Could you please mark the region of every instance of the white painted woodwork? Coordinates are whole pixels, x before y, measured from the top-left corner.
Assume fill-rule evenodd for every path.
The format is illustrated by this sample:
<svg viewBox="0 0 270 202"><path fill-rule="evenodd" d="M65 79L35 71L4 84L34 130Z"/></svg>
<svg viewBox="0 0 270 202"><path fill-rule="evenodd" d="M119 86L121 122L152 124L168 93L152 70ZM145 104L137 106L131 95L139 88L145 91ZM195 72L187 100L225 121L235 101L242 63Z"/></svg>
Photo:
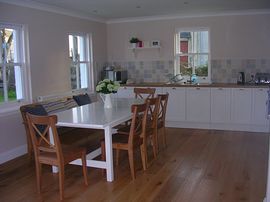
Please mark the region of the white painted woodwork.
<svg viewBox="0 0 270 202"><path fill-rule="evenodd" d="M117 97L120 98L134 98L134 93L133 91L134 87L120 87L117 92Z"/></svg>
<svg viewBox="0 0 270 202"><path fill-rule="evenodd" d="M186 91L186 117L187 121L192 122L209 123L210 121L210 88L206 88L197 87L193 88L187 88Z"/></svg>
<svg viewBox="0 0 270 202"><path fill-rule="evenodd" d="M166 121L185 121L186 119L186 88L180 87L182 88L172 87L167 87L163 89L164 93L168 92L169 94L168 104L167 109L166 117Z"/></svg>
<svg viewBox="0 0 270 202"><path fill-rule="evenodd" d="M231 105L231 89L229 88L211 88L211 123L228 123L230 122L231 114L230 115L231 109L230 111Z"/></svg>
<svg viewBox="0 0 270 202"><path fill-rule="evenodd" d="M232 118L232 122L234 123L241 124L251 124L252 116L252 89L250 88L233 88L232 91L231 111Z"/></svg>

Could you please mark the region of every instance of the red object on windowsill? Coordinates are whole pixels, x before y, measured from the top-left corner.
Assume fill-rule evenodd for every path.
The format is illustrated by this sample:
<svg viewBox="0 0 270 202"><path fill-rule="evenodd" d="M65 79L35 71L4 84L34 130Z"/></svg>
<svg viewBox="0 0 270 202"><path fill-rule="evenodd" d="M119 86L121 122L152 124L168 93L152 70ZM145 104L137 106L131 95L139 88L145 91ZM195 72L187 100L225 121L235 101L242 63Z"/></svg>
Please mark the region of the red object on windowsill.
<svg viewBox="0 0 270 202"><path fill-rule="evenodd" d="M143 45L142 41L140 41L137 43L138 47L143 47Z"/></svg>

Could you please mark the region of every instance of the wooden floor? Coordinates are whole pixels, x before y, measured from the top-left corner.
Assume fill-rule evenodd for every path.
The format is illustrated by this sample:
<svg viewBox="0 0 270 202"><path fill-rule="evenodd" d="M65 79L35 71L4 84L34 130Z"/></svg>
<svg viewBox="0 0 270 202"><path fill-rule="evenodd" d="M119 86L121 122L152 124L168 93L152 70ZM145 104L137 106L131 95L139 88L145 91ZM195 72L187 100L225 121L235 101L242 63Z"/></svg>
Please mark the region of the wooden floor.
<svg viewBox="0 0 270 202"><path fill-rule="evenodd" d="M131 180L127 159L127 155L123 152L119 168L115 168L116 176L116 180L112 183L107 182L101 174L100 169L89 168L89 187L84 186L82 171L80 167L72 165L68 165L66 169L65 194L65 201L113 201L117 202L140 201L163 201L198 202L232 202L237 201L262 202L266 191L267 162L268 154L268 135L263 133L257 133L205 130L178 129L168 128L168 147L160 152L157 159L153 162L147 171L143 173L139 155L139 151L136 157L137 177L136 181ZM26 202L47 201L59 201L58 178L57 174L50 173L49 167L44 167L43 172L43 179L42 194L38 196L36 187L34 162L27 161L27 157L23 156L0 166L0 201L5 202L22 201Z"/></svg>

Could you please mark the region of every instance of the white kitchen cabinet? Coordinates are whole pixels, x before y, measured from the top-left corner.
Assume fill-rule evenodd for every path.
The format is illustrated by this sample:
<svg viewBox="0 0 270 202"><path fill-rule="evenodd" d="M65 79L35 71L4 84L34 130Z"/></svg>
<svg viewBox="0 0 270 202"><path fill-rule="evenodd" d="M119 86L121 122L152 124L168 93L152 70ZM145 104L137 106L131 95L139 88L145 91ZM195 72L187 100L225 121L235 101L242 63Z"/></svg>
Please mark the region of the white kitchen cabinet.
<svg viewBox="0 0 270 202"><path fill-rule="evenodd" d="M133 91L134 87L120 87L117 92L117 97L120 98L134 98L134 93Z"/></svg>
<svg viewBox="0 0 270 202"><path fill-rule="evenodd" d="M225 88L219 87L221 88L211 88L211 123L228 123L230 122L231 112L230 107L231 109L231 89L229 88Z"/></svg>
<svg viewBox="0 0 270 202"><path fill-rule="evenodd" d="M231 110L231 119L232 123L237 124L251 124L252 118L252 89L250 88L232 88Z"/></svg>
<svg viewBox="0 0 270 202"><path fill-rule="evenodd" d="M266 88L254 88L253 91L253 106L252 119L252 123L256 125L261 125L268 126L269 122L269 121L267 118L267 113L266 108L267 110L266 102L268 97L267 93L268 89Z"/></svg>
<svg viewBox="0 0 270 202"><path fill-rule="evenodd" d="M163 93L169 93L169 97L168 102L166 116L166 121L185 121L186 117L186 88L182 87L167 87L163 89Z"/></svg>
<svg viewBox="0 0 270 202"><path fill-rule="evenodd" d="M186 93L186 120L190 122L207 123L211 122L210 121L210 88L204 87L200 87L192 88L194 87L190 88L187 88Z"/></svg>

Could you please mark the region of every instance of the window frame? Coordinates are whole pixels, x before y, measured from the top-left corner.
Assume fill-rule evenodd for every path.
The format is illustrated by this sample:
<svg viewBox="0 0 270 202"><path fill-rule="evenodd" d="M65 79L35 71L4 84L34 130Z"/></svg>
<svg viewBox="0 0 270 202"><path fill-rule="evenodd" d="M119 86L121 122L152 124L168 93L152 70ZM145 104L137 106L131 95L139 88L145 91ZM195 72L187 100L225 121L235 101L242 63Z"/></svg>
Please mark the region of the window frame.
<svg viewBox="0 0 270 202"><path fill-rule="evenodd" d="M192 55L190 56L201 55L208 55L208 75L206 76L197 76L198 82L199 83L211 83L211 54L210 37L211 35L209 27L188 27L186 28L178 28L175 30L174 43L174 71L175 75L180 74L180 56L187 56ZM180 32L199 32L202 31L207 31L208 33L208 53L199 53L201 54L195 53L185 53L181 54L179 48L180 50L180 38L179 36ZM185 81L190 80L190 76L186 75L182 75ZM196 72L195 71L195 67L192 67L192 73Z"/></svg>
<svg viewBox="0 0 270 202"><path fill-rule="evenodd" d="M18 48L20 61L18 62L9 63L1 62L0 64L3 65L3 73L4 71L4 66L8 66L10 65L15 66L19 66L21 71L20 72L21 76L20 77L21 81L22 95L22 99L15 100L9 101L5 101L0 103L0 115L12 112L17 111L21 105L28 103L32 100L31 79L30 68L29 45L29 41L28 26L23 24L19 24L2 22L0 20L0 28L14 29L18 31L19 32L18 37L17 35L18 39L19 46Z"/></svg>
<svg viewBox="0 0 270 202"><path fill-rule="evenodd" d="M92 35L91 33L77 32L69 32L68 35L68 49L70 61L70 65L72 65L72 62L75 66L76 64L76 86L78 86L78 83L79 81L77 77L79 71L80 65L80 64L84 64L86 65L87 73L87 87L85 88L78 88L74 89L72 88L71 77L71 71L70 74L70 82L71 90L75 90L86 89L91 92L93 91L94 87L94 81L93 62L93 56L92 39ZM78 36L83 37L85 41L84 43L85 47L84 46L85 56L85 60L79 61L74 61L70 55L69 44L69 37L70 35L74 36ZM69 66L69 72L71 67L71 66Z"/></svg>

